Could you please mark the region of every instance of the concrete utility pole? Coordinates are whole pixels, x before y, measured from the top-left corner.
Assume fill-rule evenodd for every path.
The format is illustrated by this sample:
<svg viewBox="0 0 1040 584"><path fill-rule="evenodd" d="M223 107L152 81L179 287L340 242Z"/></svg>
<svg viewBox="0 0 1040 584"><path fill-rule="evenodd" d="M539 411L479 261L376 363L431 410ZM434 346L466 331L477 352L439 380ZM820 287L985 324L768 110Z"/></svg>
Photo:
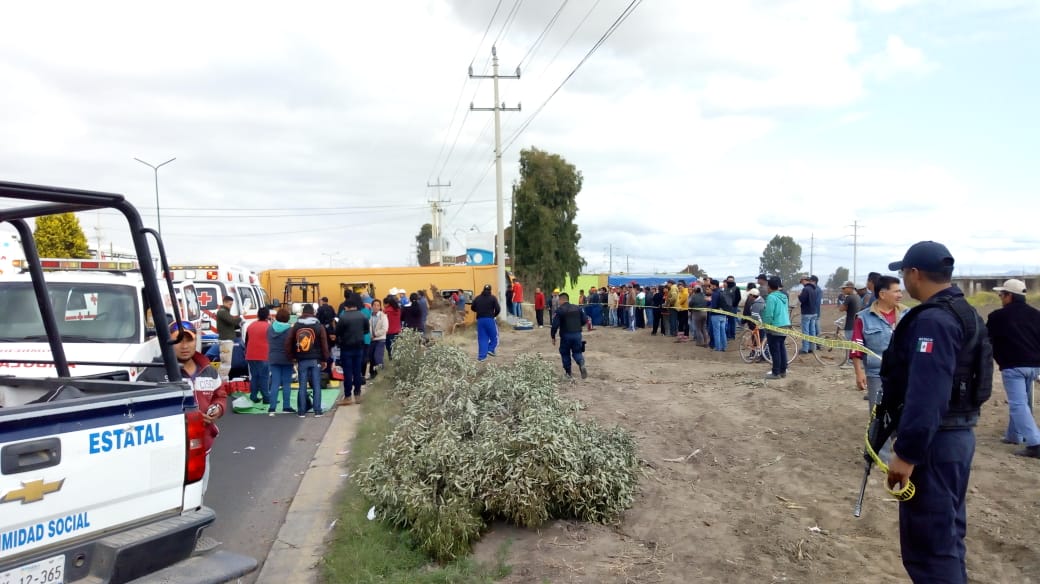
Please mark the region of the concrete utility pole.
<svg viewBox="0 0 1040 584"><path fill-rule="evenodd" d="M489 76L485 75L474 75L472 65L469 68L469 77L475 79L493 79L494 93L494 106L490 108L476 108L471 102L470 111L494 111L495 139L496 191L497 221L496 254L497 272L497 293L500 304L505 307L505 288L506 284L505 269L504 234L504 212L501 151L501 134L500 111L521 111L520 103L516 108L507 108L504 103L499 101L499 79L520 79L520 68L516 67L516 75L499 75L499 64L496 47L492 46L492 58L493 74ZM503 310L499 320L506 321L507 316Z"/></svg>
<svg viewBox="0 0 1040 584"><path fill-rule="evenodd" d="M851 282L858 284L857 278L858 274L857 267L858 243L858 229L864 226L858 223L858 220L854 220L854 222L851 226L853 229L852 239L853 237L853 264Z"/></svg>
<svg viewBox="0 0 1040 584"><path fill-rule="evenodd" d="M432 233L430 249L430 260L431 264L443 265L443 259L444 245L442 237L441 220L444 210L442 204L451 200L441 200L441 187L452 187L450 180L447 184L442 184L439 176L436 184L427 183L427 187L432 188L436 188L436 199L430 201L432 214Z"/></svg>
<svg viewBox="0 0 1040 584"><path fill-rule="evenodd" d="M814 234L815 233L811 234L810 247L810 265L809 276L813 275L814 271Z"/></svg>

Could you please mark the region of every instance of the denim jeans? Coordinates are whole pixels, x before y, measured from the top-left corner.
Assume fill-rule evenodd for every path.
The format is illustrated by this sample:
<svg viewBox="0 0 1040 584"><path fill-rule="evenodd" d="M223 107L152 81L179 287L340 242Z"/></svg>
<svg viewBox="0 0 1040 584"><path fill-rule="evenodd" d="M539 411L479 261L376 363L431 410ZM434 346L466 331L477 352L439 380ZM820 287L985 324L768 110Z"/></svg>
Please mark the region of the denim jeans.
<svg viewBox="0 0 1040 584"><path fill-rule="evenodd" d="M807 335L818 336L819 319L819 315L813 315L801 314L801 332ZM802 352L805 353L815 350L814 344L807 341L802 341Z"/></svg>
<svg viewBox="0 0 1040 584"><path fill-rule="evenodd" d="M635 306L629 306L625 308L627 312L626 316L626 320L627 330L631 331L635 331Z"/></svg>
<svg viewBox="0 0 1040 584"><path fill-rule="evenodd" d="M616 307L611 307L608 309L609 321L609 326L617 326L618 324L617 311Z"/></svg>
<svg viewBox="0 0 1040 584"><path fill-rule="evenodd" d="M1028 367L1003 369L1001 375L1009 406L1009 420L1004 439L1018 443L1024 441L1027 446L1040 445L1040 434L1031 408L1034 383L1040 372L1040 368Z"/></svg>
<svg viewBox="0 0 1040 584"><path fill-rule="evenodd" d="M384 364L384 354L386 346L386 340L373 340L370 346L370 363L372 367L381 366Z"/></svg>
<svg viewBox="0 0 1040 584"><path fill-rule="evenodd" d="M513 302L513 311L514 315L518 318L522 318L523 316L522 306L522 302Z"/></svg>
<svg viewBox="0 0 1040 584"><path fill-rule="evenodd" d="M737 321L736 317L730 316L732 317L727 317L726 332L727 338L731 340L735 340L736 329Z"/></svg>
<svg viewBox="0 0 1040 584"><path fill-rule="evenodd" d="M256 401L258 395L264 399L270 401L270 395L269 397L271 382L270 367L267 361L251 360L247 362L250 379L250 396L251 400Z"/></svg>
<svg viewBox="0 0 1040 584"><path fill-rule="evenodd" d="M713 349L720 351L725 351L727 347L727 343L726 326L728 317L724 315L713 313L709 313L709 325L712 330L712 339L714 344Z"/></svg>
<svg viewBox="0 0 1040 584"><path fill-rule="evenodd" d="M282 410L287 411L291 408L290 401L293 367L289 364L271 364L271 391L269 411L274 411L277 405L279 389L281 394Z"/></svg>
<svg viewBox="0 0 1040 584"><path fill-rule="evenodd" d="M313 391L313 407L315 414L323 413L321 405L321 391L320 382L321 376L320 361L316 359L305 359L298 362L299 389L297 399L297 412L302 415L307 410L306 401L307 390L308 383Z"/></svg>
<svg viewBox="0 0 1040 584"><path fill-rule="evenodd" d="M344 397L349 397L353 388L353 396L360 396L363 377L364 360L365 350L362 346L355 348L341 348L340 357L344 378L343 382L344 392Z"/></svg>
<svg viewBox="0 0 1040 584"><path fill-rule="evenodd" d="M678 336L678 312L673 308L668 311L669 328L669 332L670 336Z"/></svg>

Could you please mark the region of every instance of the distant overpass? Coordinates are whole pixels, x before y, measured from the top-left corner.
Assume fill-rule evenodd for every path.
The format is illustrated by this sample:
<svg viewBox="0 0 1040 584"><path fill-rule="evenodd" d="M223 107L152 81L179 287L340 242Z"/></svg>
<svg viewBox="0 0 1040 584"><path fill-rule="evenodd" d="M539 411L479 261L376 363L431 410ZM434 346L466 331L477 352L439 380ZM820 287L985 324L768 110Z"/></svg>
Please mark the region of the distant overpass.
<svg viewBox="0 0 1040 584"><path fill-rule="evenodd" d="M983 291L991 291L995 287L1001 286L1007 279L1018 279L1024 281L1029 293L1035 293L1040 292L1040 274L1012 275L1004 274L1002 275L954 275L952 280L966 295L970 295Z"/></svg>

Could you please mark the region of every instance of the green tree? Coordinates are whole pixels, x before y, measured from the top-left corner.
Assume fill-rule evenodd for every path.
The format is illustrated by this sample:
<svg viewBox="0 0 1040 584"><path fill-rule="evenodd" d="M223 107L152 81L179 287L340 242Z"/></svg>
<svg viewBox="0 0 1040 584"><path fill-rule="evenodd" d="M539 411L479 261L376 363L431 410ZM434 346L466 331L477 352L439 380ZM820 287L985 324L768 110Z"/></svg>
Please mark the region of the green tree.
<svg viewBox="0 0 1040 584"><path fill-rule="evenodd" d="M433 235L431 223L427 223L422 225L418 235L415 238L417 245L417 258L420 266L426 266L430 265L430 242Z"/></svg>
<svg viewBox="0 0 1040 584"><path fill-rule="evenodd" d="M784 286L789 287L796 283L796 279L802 267L802 250L800 245L789 236L776 235L766 246L760 259L760 269L762 273L779 276Z"/></svg>
<svg viewBox="0 0 1040 584"><path fill-rule="evenodd" d="M844 267L838 267L835 272L831 275L826 284L826 288L832 290L837 290L841 288L842 284L849 279L849 269Z"/></svg>
<svg viewBox="0 0 1040 584"><path fill-rule="evenodd" d="M577 208L575 199L582 187L583 178L581 172L559 155L532 148L520 152L520 177L511 189L515 204L512 226L515 231L515 251L513 232L504 242L515 273L528 280L532 288L536 286L548 289L564 285L568 275L573 286L586 263L579 253L578 246L581 237L575 222Z"/></svg>
<svg viewBox="0 0 1040 584"><path fill-rule="evenodd" d="M42 216L35 218L34 240L40 257L84 259L91 257L88 251L87 240L78 219L72 212Z"/></svg>

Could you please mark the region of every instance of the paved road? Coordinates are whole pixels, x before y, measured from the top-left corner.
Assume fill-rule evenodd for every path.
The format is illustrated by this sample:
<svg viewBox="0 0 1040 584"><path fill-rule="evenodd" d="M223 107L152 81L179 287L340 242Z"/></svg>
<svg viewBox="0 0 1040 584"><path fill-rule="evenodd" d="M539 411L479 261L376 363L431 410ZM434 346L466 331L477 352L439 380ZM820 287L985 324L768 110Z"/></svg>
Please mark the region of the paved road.
<svg viewBox="0 0 1040 584"><path fill-rule="evenodd" d="M279 414L274 417L263 415L230 415L218 423L221 431L210 454L211 474L205 502L217 512L217 522L204 533L222 543L221 549L242 553L256 558L262 563L276 537L299 485L331 421L331 415L316 420L312 414L302 420L292 414ZM241 581L250 584L255 581L258 570Z"/></svg>

